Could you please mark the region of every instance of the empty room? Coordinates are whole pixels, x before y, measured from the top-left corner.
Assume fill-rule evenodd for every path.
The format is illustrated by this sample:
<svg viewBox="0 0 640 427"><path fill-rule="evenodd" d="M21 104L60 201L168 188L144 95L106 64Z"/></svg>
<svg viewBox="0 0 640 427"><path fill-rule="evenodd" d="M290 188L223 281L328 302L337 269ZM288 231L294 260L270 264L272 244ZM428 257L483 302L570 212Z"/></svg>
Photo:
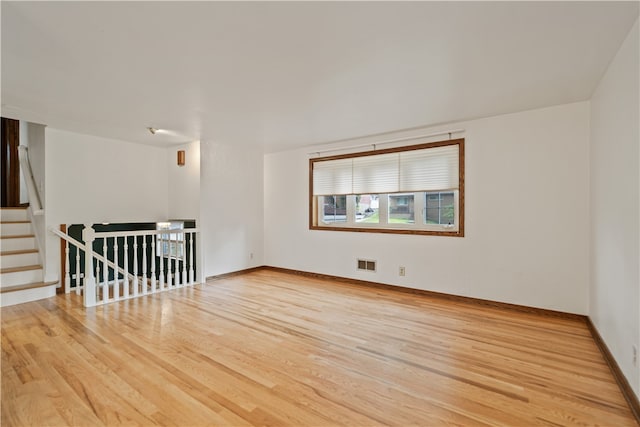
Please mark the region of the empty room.
<svg viewBox="0 0 640 427"><path fill-rule="evenodd" d="M363 426L639 426L640 416L640 1L539 2L249 1L36 2L0 1L1 41L2 191L0 217L1 426Z"/></svg>

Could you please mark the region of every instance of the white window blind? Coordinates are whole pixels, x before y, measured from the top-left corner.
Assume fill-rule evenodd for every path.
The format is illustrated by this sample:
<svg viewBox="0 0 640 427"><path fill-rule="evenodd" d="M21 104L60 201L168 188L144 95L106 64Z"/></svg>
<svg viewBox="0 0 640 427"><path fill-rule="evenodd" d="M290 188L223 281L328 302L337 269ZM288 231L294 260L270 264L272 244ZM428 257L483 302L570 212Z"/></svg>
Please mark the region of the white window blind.
<svg viewBox="0 0 640 427"><path fill-rule="evenodd" d="M385 154L359 157L353 158L353 187L352 194L369 194L386 193L398 191L399 165L399 158L398 153Z"/></svg>
<svg viewBox="0 0 640 427"><path fill-rule="evenodd" d="M313 162L313 195L362 194L371 194L420 191L453 190L459 187L459 147L456 143L452 145L382 154L378 154L342 159L319 161Z"/></svg>
<svg viewBox="0 0 640 427"><path fill-rule="evenodd" d="M437 191L458 189L459 183L459 145L449 145L429 149L400 152L400 191Z"/></svg>
<svg viewBox="0 0 640 427"><path fill-rule="evenodd" d="M352 159L341 159L313 163L313 189L314 195L328 195L351 194L353 187Z"/></svg>

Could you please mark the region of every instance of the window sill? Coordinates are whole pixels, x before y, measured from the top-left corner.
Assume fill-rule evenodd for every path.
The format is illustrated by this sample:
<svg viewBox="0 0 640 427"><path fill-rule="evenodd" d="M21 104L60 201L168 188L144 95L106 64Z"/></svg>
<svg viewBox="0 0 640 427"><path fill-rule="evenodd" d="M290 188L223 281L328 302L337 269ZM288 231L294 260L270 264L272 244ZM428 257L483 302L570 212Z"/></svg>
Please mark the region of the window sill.
<svg viewBox="0 0 640 427"><path fill-rule="evenodd" d="M355 227L318 226L312 225L308 228L311 230L336 231L357 232L372 233L395 234L424 235L455 237L464 237L464 230L446 231L434 230L389 228Z"/></svg>

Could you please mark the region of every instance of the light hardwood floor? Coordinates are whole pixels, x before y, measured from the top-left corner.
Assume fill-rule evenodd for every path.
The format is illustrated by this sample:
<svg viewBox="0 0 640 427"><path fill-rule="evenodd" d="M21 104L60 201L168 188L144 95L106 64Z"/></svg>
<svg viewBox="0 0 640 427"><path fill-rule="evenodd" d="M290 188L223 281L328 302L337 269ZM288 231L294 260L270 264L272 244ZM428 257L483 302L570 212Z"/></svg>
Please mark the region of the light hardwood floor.
<svg viewBox="0 0 640 427"><path fill-rule="evenodd" d="M263 270L189 288L85 310L76 295L61 295L47 300L2 308L2 379L1 392L2 426L92 425L270 425L276 426L473 425L542 426L578 425L635 426L635 422L609 370L582 320L555 318L342 283Z"/></svg>

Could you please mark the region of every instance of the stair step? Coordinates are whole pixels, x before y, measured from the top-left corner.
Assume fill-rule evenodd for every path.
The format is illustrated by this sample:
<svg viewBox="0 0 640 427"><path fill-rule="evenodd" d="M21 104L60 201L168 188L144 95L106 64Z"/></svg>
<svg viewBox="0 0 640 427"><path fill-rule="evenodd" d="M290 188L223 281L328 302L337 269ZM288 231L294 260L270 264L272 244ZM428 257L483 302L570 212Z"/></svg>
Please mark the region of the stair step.
<svg viewBox="0 0 640 427"><path fill-rule="evenodd" d="M8 256L24 254L37 253L38 253L38 249L26 249L22 250L12 250L4 251L0 252L0 256Z"/></svg>
<svg viewBox="0 0 640 427"><path fill-rule="evenodd" d="M4 222L5 221L24 221L28 220L27 208L0 208L0 220Z"/></svg>
<svg viewBox="0 0 640 427"><path fill-rule="evenodd" d="M51 297L55 297L57 282L49 282L37 281L30 283L6 287L3 286L0 290L0 306L4 307L29 302Z"/></svg>
<svg viewBox="0 0 640 427"><path fill-rule="evenodd" d="M7 251L0 253L0 268L8 268L25 266L37 264L39 263L39 255L37 250L31 249L32 250L14 251Z"/></svg>
<svg viewBox="0 0 640 427"><path fill-rule="evenodd" d="M28 289L32 289L49 286L57 284L57 282L37 282L25 284L9 286L0 288L0 293L14 292Z"/></svg>
<svg viewBox="0 0 640 427"><path fill-rule="evenodd" d="M4 288L9 286L20 285L30 283L41 282L44 276L42 267L38 265L9 268L2 269L0 273L0 288Z"/></svg>
<svg viewBox="0 0 640 427"><path fill-rule="evenodd" d="M41 265L35 237L27 208L22 207L18 208L0 208L0 306L3 307L42 299L55 296L57 282L44 282L44 272Z"/></svg>
<svg viewBox="0 0 640 427"><path fill-rule="evenodd" d="M12 221L8 222L3 220L0 224L0 236L7 237L17 235L28 235L33 233L32 230L30 221Z"/></svg>
<svg viewBox="0 0 640 427"><path fill-rule="evenodd" d="M35 236L31 234L32 235L5 236L0 237L0 252L10 251L23 250L28 250L35 249L36 245Z"/></svg>
<svg viewBox="0 0 640 427"><path fill-rule="evenodd" d="M42 266L38 265L29 265L25 266L9 267L0 269L0 274L12 273L17 272L27 271L34 270L42 269Z"/></svg>

